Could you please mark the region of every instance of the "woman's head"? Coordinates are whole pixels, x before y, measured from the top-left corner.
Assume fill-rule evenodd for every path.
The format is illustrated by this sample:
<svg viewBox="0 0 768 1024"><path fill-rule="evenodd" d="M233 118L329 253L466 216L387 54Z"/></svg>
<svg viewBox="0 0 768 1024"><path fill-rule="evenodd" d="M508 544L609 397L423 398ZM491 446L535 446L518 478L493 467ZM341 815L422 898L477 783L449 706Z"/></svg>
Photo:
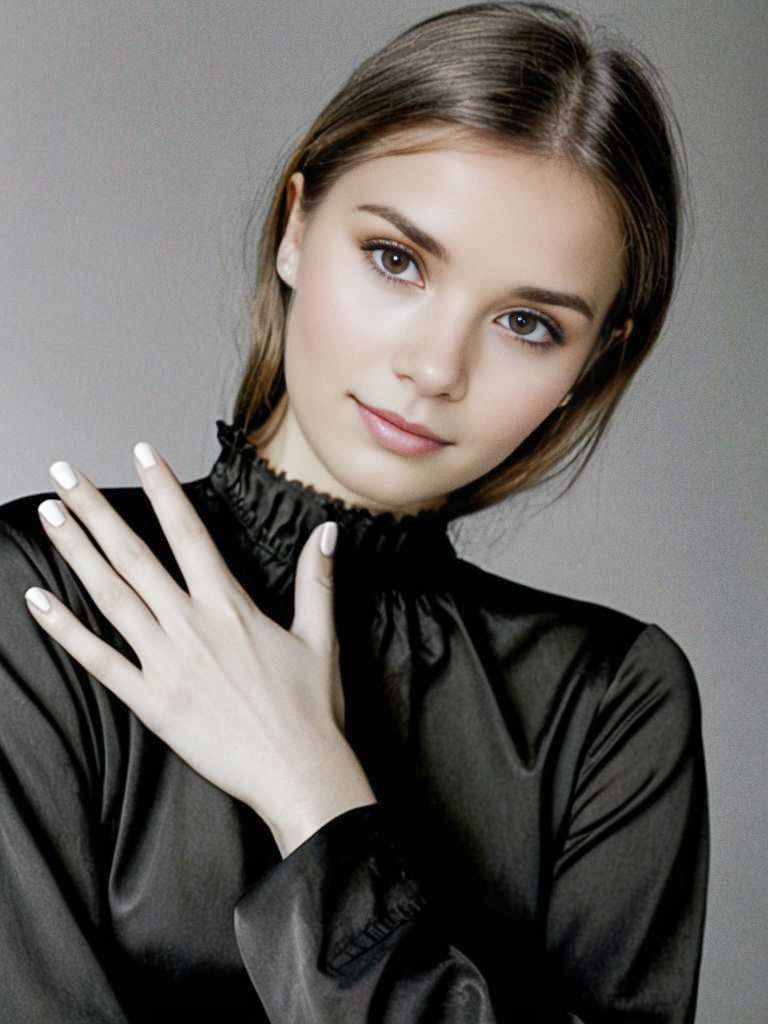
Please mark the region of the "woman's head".
<svg viewBox="0 0 768 1024"><path fill-rule="evenodd" d="M400 35L362 65L316 119L285 164L260 240L251 358L238 394L235 415L254 443L288 459L289 473L359 504L409 511L447 501L455 515L481 507L550 476L582 454L581 469L632 376L658 336L671 299L678 250L679 192L678 159L653 70L637 54L592 38L574 16L541 4L475 4L427 19ZM414 457L392 451L375 440L364 425L357 402L389 410L426 425L453 444ZM585 301L592 316L544 295L531 295L529 288L573 294ZM392 209L439 243L442 253L393 222ZM535 349L558 333L563 343ZM408 249L401 256L386 247L393 242Z"/></svg>

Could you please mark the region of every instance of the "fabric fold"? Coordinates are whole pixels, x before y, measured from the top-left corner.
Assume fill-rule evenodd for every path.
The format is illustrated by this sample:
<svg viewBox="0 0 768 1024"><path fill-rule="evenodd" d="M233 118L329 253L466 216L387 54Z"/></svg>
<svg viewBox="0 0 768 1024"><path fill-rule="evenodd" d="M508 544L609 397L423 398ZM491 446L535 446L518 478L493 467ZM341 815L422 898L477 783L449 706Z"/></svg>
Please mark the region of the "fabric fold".
<svg viewBox="0 0 768 1024"><path fill-rule="evenodd" d="M448 533L449 513L439 509L401 518L356 508L273 471L236 424L217 421L221 449L208 475L182 485L229 568L264 614L289 629L298 554L313 528L331 517L340 525L334 561L334 606L347 738L378 800L334 817L284 859L261 817L197 774L35 624L22 600L28 586L41 586L58 595L102 641L127 654L127 643L96 608L83 583L52 547L40 524L36 506L54 493L23 496L0 507L0 980L3 1024L94 1020L138 1024L567 1024L690 1024L694 1016L703 937L709 848L707 793L698 691L693 667L668 632L614 608L505 579L457 557ZM103 489L104 497L173 574L173 556L142 487Z"/></svg>

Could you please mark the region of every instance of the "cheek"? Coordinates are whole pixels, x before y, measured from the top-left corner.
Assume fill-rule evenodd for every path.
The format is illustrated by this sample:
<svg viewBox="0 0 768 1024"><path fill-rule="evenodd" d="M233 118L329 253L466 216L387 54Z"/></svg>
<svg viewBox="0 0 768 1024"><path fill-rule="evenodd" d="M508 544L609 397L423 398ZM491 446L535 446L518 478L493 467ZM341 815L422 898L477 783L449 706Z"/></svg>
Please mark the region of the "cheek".
<svg viewBox="0 0 768 1024"><path fill-rule="evenodd" d="M294 301L288 338L296 362L300 358L306 366L325 367L327 371L347 370L359 363L368 363L386 335L386 308L381 302L377 303L375 294L360 277L365 271L341 260L327 259L320 261L310 255L309 263L313 270L301 282Z"/></svg>
<svg viewBox="0 0 768 1024"><path fill-rule="evenodd" d="M496 366L494 372L487 372L484 381L476 381L473 405L473 433L479 443L500 460L513 451L551 412L563 397L571 377L559 367L549 366L536 367L537 358L545 365L549 355L532 353L523 355L511 365Z"/></svg>

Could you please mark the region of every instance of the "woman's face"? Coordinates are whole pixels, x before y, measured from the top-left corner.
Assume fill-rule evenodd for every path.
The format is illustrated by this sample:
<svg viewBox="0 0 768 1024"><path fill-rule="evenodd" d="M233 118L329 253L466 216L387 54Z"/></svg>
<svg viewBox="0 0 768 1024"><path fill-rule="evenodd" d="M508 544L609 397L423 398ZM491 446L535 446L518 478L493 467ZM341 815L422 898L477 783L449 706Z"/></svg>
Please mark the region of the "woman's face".
<svg viewBox="0 0 768 1024"><path fill-rule="evenodd" d="M336 182L312 214L302 219L296 199L304 184L301 173L293 175L289 189L290 217L277 257L278 273L294 290L285 335L286 415L275 434L259 448L277 470L355 505L402 514L441 505L451 491L476 479L508 457L566 396L589 355L605 315L621 283L623 234L611 204L582 173L560 159L544 158L477 140L416 153L377 156L349 170ZM364 409L373 407L427 429L444 441L431 447Z"/></svg>

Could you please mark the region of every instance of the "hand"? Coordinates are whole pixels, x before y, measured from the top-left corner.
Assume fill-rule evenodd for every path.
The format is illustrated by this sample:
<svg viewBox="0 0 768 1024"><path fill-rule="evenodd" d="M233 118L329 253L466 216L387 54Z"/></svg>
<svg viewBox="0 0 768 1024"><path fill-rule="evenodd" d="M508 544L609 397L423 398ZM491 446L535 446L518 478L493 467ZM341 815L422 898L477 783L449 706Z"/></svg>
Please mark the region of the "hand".
<svg viewBox="0 0 768 1024"><path fill-rule="evenodd" d="M261 612L232 574L168 464L143 443L134 449L134 465L187 584L187 594L87 477L61 461L50 467L58 495L90 531L112 564L102 557L62 502L49 499L38 507L47 536L81 579L98 608L128 642L140 661L141 670L89 630L50 591L27 590L28 608L41 627L196 771L221 789L252 807L274 832L284 855L337 813L376 800L360 764L344 736L344 705L333 616L332 559L320 551L320 535L325 528L335 533L335 524L323 524L310 535L300 554L296 571L295 615L288 631ZM135 453L154 455L155 463L145 468ZM33 600L43 593L51 608L43 612ZM61 525L53 525L44 516L59 509Z"/></svg>

